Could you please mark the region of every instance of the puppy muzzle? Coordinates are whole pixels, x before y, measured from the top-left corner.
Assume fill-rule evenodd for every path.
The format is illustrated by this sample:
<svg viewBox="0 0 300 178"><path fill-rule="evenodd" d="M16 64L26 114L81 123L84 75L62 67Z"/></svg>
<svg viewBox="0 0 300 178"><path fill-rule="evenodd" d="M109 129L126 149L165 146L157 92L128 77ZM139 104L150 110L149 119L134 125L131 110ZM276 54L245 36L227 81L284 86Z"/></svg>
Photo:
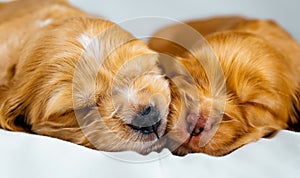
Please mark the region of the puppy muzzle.
<svg viewBox="0 0 300 178"><path fill-rule="evenodd" d="M134 118L128 126L129 126L133 129L143 134L149 134L154 133L159 140L159 134L158 136L157 130L161 123L160 114L159 110L155 107L150 105L141 110Z"/></svg>

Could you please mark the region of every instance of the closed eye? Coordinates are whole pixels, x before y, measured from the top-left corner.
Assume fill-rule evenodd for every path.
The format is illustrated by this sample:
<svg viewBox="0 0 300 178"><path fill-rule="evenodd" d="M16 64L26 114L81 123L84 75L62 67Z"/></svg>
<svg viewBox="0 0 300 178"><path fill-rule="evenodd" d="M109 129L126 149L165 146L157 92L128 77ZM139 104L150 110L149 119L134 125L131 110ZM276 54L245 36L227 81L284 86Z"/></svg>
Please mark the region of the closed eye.
<svg viewBox="0 0 300 178"><path fill-rule="evenodd" d="M74 109L74 112L77 113L88 114L88 113L96 108L96 106L84 106L86 107L78 108Z"/></svg>

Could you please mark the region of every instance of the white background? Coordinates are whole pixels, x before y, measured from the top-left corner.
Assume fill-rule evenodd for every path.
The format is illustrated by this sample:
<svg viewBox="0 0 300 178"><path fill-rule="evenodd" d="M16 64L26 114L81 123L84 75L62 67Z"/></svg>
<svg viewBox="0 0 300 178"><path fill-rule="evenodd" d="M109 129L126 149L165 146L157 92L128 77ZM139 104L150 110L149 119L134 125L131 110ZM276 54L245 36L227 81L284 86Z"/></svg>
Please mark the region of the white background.
<svg viewBox="0 0 300 178"><path fill-rule="evenodd" d="M248 17L272 19L275 20L289 31L296 38L300 41L300 19L299 21L300 13L300 0L147 0L101 0L71 0L75 5L92 13L99 15L115 22L120 22L138 17L147 16L153 16L176 19L177 20L187 20L200 18L219 15L240 15ZM154 29L149 23L149 29Z"/></svg>
<svg viewBox="0 0 300 178"><path fill-rule="evenodd" d="M274 138L269 140L264 139L246 146L225 157L213 157L202 154L195 154L184 157L170 156L165 150L163 154L155 154L145 157L134 153L112 154L94 151L80 146L52 138L4 131L0 129L0 178L98 178L121 177L156 178L176 178L191 177L195 178L222 177L239 178L243 177L272 178L297 178L300 174L300 134L286 131L280 133ZM179 20L184 20L226 14L238 14L251 17L266 18L274 19L287 29L295 37L300 41L300 25L299 21L300 13L300 0L294 0L200 0L153 0L149 1L135 0L120 1L112 0L72 0L77 6L95 14L100 15L117 23L134 18L144 16L151 16L166 17ZM149 33L158 28L157 24L148 24ZM115 157L132 160L141 161L143 163L120 161ZM156 161L143 162L143 161L156 158Z"/></svg>

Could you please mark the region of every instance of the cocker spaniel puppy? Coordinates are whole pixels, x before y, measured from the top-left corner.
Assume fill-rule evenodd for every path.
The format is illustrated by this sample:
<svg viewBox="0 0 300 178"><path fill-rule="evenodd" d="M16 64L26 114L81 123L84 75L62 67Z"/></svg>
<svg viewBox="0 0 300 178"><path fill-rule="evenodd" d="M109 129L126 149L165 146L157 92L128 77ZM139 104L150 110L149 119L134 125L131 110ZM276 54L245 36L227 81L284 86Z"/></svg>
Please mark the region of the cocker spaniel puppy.
<svg viewBox="0 0 300 178"><path fill-rule="evenodd" d="M173 25L162 29L155 33L149 44L150 48L164 54L161 59L161 66L169 78L172 92L172 96L168 121L168 147L176 154L181 155L198 152L219 156L227 154L246 144L257 140L262 137L268 136L281 129L299 130L300 70L300 46L287 32L274 22L269 20L255 20L238 17L221 17L202 20L189 21L184 24ZM202 40L199 33L203 35Z"/></svg>
<svg viewBox="0 0 300 178"><path fill-rule="evenodd" d="M23 0L0 4L0 50L1 54L0 63L0 127L6 130L27 132L54 137L99 150L112 151L133 150L144 154L154 150L162 149L163 143L159 140L165 134L170 96L169 85L157 65L158 55L147 47L142 41L136 39L130 34L114 23L103 19L94 17L72 6L65 0Z"/></svg>

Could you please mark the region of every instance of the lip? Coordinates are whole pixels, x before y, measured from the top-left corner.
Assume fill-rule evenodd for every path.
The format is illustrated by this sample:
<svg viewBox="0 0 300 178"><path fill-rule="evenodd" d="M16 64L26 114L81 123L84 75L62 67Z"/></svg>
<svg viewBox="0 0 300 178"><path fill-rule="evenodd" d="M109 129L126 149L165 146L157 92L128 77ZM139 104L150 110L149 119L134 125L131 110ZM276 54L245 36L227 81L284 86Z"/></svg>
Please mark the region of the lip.
<svg viewBox="0 0 300 178"><path fill-rule="evenodd" d="M159 121L154 124L154 125L147 127L141 127L130 124L126 124L129 126L134 130L137 132L139 132L143 134L147 134L145 135L149 134L154 133L157 137L159 140L159 136L157 132L159 125L160 127L161 121L160 119Z"/></svg>
<svg viewBox="0 0 300 178"><path fill-rule="evenodd" d="M209 143L215 133L215 129L216 129L217 122L213 121L208 121L207 125L205 126L203 130L200 134L195 136L196 135L191 136L191 135L184 141L183 145L192 149L198 149L205 146L205 145Z"/></svg>
<svg viewBox="0 0 300 178"><path fill-rule="evenodd" d="M155 138L152 139L159 141L157 140L161 140L164 136L166 133L167 121L165 120L161 120L161 122L157 128L157 136L155 133L151 133L151 136Z"/></svg>
<svg viewBox="0 0 300 178"><path fill-rule="evenodd" d="M166 133L166 129L167 123L164 119L160 120L160 122L157 127L157 131L158 132L154 133L155 132L147 134L142 133L138 130L134 128L131 127L130 129L134 132L140 135L141 137L141 141L146 142L154 142L152 141L156 142L162 139Z"/></svg>

